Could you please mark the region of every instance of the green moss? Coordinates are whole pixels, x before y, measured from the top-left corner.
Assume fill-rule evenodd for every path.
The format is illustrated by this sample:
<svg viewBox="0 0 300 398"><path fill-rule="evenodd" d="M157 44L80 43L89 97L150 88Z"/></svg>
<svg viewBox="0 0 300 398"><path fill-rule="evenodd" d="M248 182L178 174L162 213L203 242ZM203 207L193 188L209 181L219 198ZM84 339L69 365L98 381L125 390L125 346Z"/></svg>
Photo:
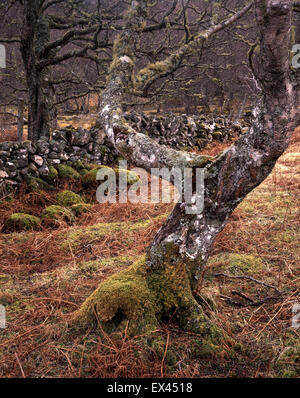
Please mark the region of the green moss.
<svg viewBox="0 0 300 398"><path fill-rule="evenodd" d="M49 172L48 176L45 177L45 180L50 184L55 184L57 182L58 178L58 171L54 168L56 167L50 166L49 167Z"/></svg>
<svg viewBox="0 0 300 398"><path fill-rule="evenodd" d="M43 211L42 215L42 219L47 220L59 221L63 220L68 222L70 223L74 221L74 214L68 209L61 206L53 205L48 207Z"/></svg>
<svg viewBox="0 0 300 398"><path fill-rule="evenodd" d="M30 215L22 213L14 213L6 220L5 225L5 230L14 231L25 231L37 229L40 227L41 222L40 218Z"/></svg>
<svg viewBox="0 0 300 398"><path fill-rule="evenodd" d="M81 180L84 185L90 187L97 187L100 183L100 182L96 180L97 175L98 171L99 170L104 167L107 167L105 166L96 166L82 175Z"/></svg>
<svg viewBox="0 0 300 398"><path fill-rule="evenodd" d="M77 217L83 214L84 213L88 212L92 207L92 205L83 203L78 203L80 204L75 204L71 206L71 209L72 211L75 215Z"/></svg>
<svg viewBox="0 0 300 398"><path fill-rule="evenodd" d="M172 348L166 346L166 341L160 337L156 337L158 338L152 338L150 344L150 345L155 352L158 357L158 359L162 361L164 358L164 362L171 371L173 367L174 368L178 361L177 356L175 352Z"/></svg>
<svg viewBox="0 0 300 398"><path fill-rule="evenodd" d="M80 172L79 173L82 177L86 175L89 171L88 169L82 169L78 171Z"/></svg>
<svg viewBox="0 0 300 398"><path fill-rule="evenodd" d="M30 237L31 234L29 233L24 234L24 233L17 232L13 232L6 235L2 235L1 237L1 241L5 244L9 245L10 244L21 244L21 245L29 241Z"/></svg>
<svg viewBox="0 0 300 398"><path fill-rule="evenodd" d="M27 181L27 184L30 190L30 191L34 192L45 191L53 191L55 188L47 183L47 182L39 178L34 177L30 177Z"/></svg>
<svg viewBox="0 0 300 398"><path fill-rule="evenodd" d="M271 237L271 239L272 241L281 243L284 242L290 243L295 242L300 242L300 233L299 229L295 230L291 229L288 229L288 230L276 233L275 235Z"/></svg>
<svg viewBox="0 0 300 398"><path fill-rule="evenodd" d="M128 323L128 329L130 334L136 334L154 331L158 326L156 318L151 295L146 283L144 272L144 258L141 258L127 269L114 275L102 283L98 288L84 303L81 308L74 316L73 323L78 323L85 327L93 325L96 326L100 323L105 332L110 333L116 331L123 331Z"/></svg>
<svg viewBox="0 0 300 398"><path fill-rule="evenodd" d="M114 275L101 284L98 288L84 303L80 310L75 314L73 322L85 327L100 325L107 333L124 330L128 322L128 334L133 335L152 332L158 327L158 323L171 316L178 321L183 329L203 334L209 334L210 329L200 307L193 298L185 265L172 247L169 254L164 252L164 261L153 270L143 256L127 269Z"/></svg>
<svg viewBox="0 0 300 398"><path fill-rule="evenodd" d="M118 169L114 169L119 177L123 175L127 177L127 184L130 186L136 183L140 180L138 175L134 172L129 170Z"/></svg>
<svg viewBox="0 0 300 398"><path fill-rule="evenodd" d="M62 191L64 192L59 192L57 195L57 201L59 205L67 207L70 206L84 203L84 202L83 198L79 195L71 191Z"/></svg>
<svg viewBox="0 0 300 398"><path fill-rule="evenodd" d="M152 258L157 258L157 264L150 263L150 268L155 267L155 272L150 272L147 276L147 284L153 296L159 322L172 314L179 324L182 329L202 334L207 328L207 323L202 312L200 307L194 298L191 289L189 264L185 263L181 258L178 252L178 247L172 243L165 243L164 245L153 248L151 254Z"/></svg>
<svg viewBox="0 0 300 398"><path fill-rule="evenodd" d="M276 377L289 378L300 377L300 345L299 336L294 332L288 332L284 339L284 345L280 354L277 360L274 364L274 370L276 374Z"/></svg>
<svg viewBox="0 0 300 398"><path fill-rule="evenodd" d="M215 269L222 270L226 270L232 273L241 273L254 274L262 270L264 267L263 261L259 258L253 255L234 253L223 253L210 257L208 261L208 266Z"/></svg>
<svg viewBox="0 0 300 398"><path fill-rule="evenodd" d="M91 170L86 173L82 176L82 181L84 185L93 187L97 187L101 182L96 179L97 178L97 174L99 170L104 168L109 169L114 171L117 177L126 175L128 187L139 181L139 178L137 174L132 171L116 168L113 169L106 166L96 166Z"/></svg>
<svg viewBox="0 0 300 398"><path fill-rule="evenodd" d="M60 165L57 166L58 175L61 180L76 180L80 179L80 174L73 168L69 166L60 164Z"/></svg>
<svg viewBox="0 0 300 398"><path fill-rule="evenodd" d="M131 265L138 257L122 256L117 257L105 258L92 261L84 261L77 264L73 262L53 271L35 274L32 277L32 281L35 286L52 286L57 283L61 286L73 281L78 281L83 278L89 278L87 279L103 277L104 272L113 271L117 272ZM85 285L83 284L82 288L85 293ZM0 274L0 283L2 280ZM78 287L81 285L78 282Z"/></svg>
<svg viewBox="0 0 300 398"><path fill-rule="evenodd" d="M64 231L64 238L62 242L62 248L68 248L70 247L75 248L83 242L81 241L102 239L118 231L124 231L133 232L144 228L148 228L152 224L153 220L145 220L138 222L125 222L105 223L101 223L86 227L78 228L74 228L66 233ZM168 215L162 215L154 219L156 220L165 219Z"/></svg>
<svg viewBox="0 0 300 398"><path fill-rule="evenodd" d="M74 170L75 169L80 172L80 170L81 170L86 168L86 163L82 162L84 161L79 160L73 163Z"/></svg>
<svg viewBox="0 0 300 398"><path fill-rule="evenodd" d="M107 147L103 145L99 145L99 149L102 155L108 154L110 152L108 147Z"/></svg>
<svg viewBox="0 0 300 398"><path fill-rule="evenodd" d="M0 283L6 282L10 280L10 276L8 275L6 275L0 274Z"/></svg>

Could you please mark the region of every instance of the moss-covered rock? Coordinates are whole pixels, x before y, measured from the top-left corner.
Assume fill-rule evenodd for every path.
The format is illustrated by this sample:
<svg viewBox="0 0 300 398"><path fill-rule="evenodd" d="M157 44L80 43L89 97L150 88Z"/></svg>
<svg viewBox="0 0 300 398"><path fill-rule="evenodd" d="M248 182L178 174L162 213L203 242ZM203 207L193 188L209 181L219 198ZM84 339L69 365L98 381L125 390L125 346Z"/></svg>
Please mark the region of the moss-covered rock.
<svg viewBox="0 0 300 398"><path fill-rule="evenodd" d="M86 175L89 171L88 169L82 169L78 171L80 172L79 173L82 177Z"/></svg>
<svg viewBox="0 0 300 398"><path fill-rule="evenodd" d="M84 213L88 212L92 207L92 205L90 204L83 203L79 203L71 206L71 209L72 211L75 215L77 217L83 214Z"/></svg>
<svg viewBox="0 0 300 398"><path fill-rule="evenodd" d="M78 171L79 173L80 171L81 170L86 169L87 165L86 163L80 160L79 160L73 163L73 165L74 169Z"/></svg>
<svg viewBox="0 0 300 398"><path fill-rule="evenodd" d="M23 213L14 213L6 220L5 225L5 230L10 231L22 231L35 230L39 228L41 223L41 222L40 218L30 215Z"/></svg>
<svg viewBox="0 0 300 398"><path fill-rule="evenodd" d="M97 187L100 183L100 181L97 181L97 174L99 170L104 168L109 169L114 171L117 177L122 176L126 176L127 181L127 185L130 186L139 181L139 176L134 172L133 171L116 168L113 169L106 166L96 166L91 170L86 173L82 176L82 181L85 186L93 187Z"/></svg>
<svg viewBox="0 0 300 398"><path fill-rule="evenodd" d="M220 253L222 254L215 255L209 258L208 262L208 266L214 269L230 271L232 273L241 273L254 274L262 270L264 266L263 262L260 258L253 255L236 253Z"/></svg>
<svg viewBox="0 0 300 398"><path fill-rule="evenodd" d="M116 172L118 176L122 176L122 175L126 176L127 180L127 184L130 186L136 183L140 180L139 176L134 172L129 170L118 169L114 169Z"/></svg>
<svg viewBox="0 0 300 398"><path fill-rule="evenodd" d="M45 180L50 184L55 184L58 180L58 172L55 168L54 166L49 166L49 172L48 176L45 177Z"/></svg>
<svg viewBox="0 0 300 398"><path fill-rule="evenodd" d="M59 192L57 195L57 201L59 205L66 207L78 204L84 203L84 199L79 195L71 191L62 191L64 192Z"/></svg>
<svg viewBox="0 0 300 398"><path fill-rule="evenodd" d="M60 221L65 221L71 224L74 220L74 215L72 211L64 207L55 205L50 205L52 206L49 206L44 210L42 214L42 218L43 220L59 222Z"/></svg>
<svg viewBox="0 0 300 398"><path fill-rule="evenodd" d="M53 191L55 188L47 183L47 182L39 178L35 177L31 177L27 179L27 184L31 192L49 191Z"/></svg>
<svg viewBox="0 0 300 398"><path fill-rule="evenodd" d="M66 165L61 164L57 166L56 166L58 173L59 179L64 180L78 180L80 179L80 175L75 169L71 167Z"/></svg>
<svg viewBox="0 0 300 398"><path fill-rule="evenodd" d="M97 166L83 174L81 178L82 183L87 187L95 187L95 188L99 185L99 181L96 180L97 175L98 171L99 170L105 166Z"/></svg>

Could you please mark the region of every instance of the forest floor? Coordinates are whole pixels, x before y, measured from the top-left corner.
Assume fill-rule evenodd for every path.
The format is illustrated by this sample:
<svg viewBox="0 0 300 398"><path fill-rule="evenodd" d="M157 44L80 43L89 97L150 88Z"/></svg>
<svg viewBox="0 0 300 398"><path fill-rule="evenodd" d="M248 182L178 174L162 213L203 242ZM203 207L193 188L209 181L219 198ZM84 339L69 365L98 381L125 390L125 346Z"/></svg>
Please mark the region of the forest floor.
<svg viewBox="0 0 300 398"><path fill-rule="evenodd" d="M38 231L22 233L0 233L0 303L6 306L7 328L0 330L0 377L193 377L197 378L216 377L300 377L300 329L292 328L292 307L300 302L300 224L300 127L294 134L290 147L280 159L271 175L238 206L226 227L217 240L207 269L198 288L199 299L215 324L224 331L224 339L216 345L205 346L198 335L180 331L171 320L155 333L162 345L150 347L138 336L129 339L126 334L105 336L90 330L83 336L66 327L69 317L105 278L127 267L144 252L158 229L173 208L170 204L145 205L109 204L101 205L96 202L94 193L84 191L81 185L69 183L58 186L59 190L69 189L86 196L93 207L70 225L62 221L56 228L45 225ZM0 228L11 213L24 212L38 216L46 206L56 203L56 192L28 193L25 188L17 194L0 201ZM214 155L225 147L222 143L203 152Z"/></svg>

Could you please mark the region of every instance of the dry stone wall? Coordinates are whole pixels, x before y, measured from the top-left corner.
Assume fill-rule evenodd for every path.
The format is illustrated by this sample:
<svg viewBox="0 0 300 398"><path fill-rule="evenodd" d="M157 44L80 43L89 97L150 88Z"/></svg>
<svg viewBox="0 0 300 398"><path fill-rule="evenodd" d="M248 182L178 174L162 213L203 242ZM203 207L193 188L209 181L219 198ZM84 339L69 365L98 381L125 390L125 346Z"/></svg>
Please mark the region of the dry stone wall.
<svg viewBox="0 0 300 398"><path fill-rule="evenodd" d="M0 143L0 195L5 191L5 187L18 185L30 177L46 178L49 173L49 167L64 164L75 168L82 161L89 164L114 164L117 159L117 154L107 141L102 129L94 127L90 130L78 129L69 126L54 132L51 140L42 139L34 143L27 141L22 143L14 142L8 142ZM162 144L178 149L187 149L192 147L203 148L210 142L214 140L225 141L231 140L247 130L248 125L244 120L242 123L234 124L221 117L211 118L203 116L193 116L168 114L163 116L152 116L132 112L126 114L126 119L133 127Z"/></svg>
<svg viewBox="0 0 300 398"><path fill-rule="evenodd" d="M125 115L126 120L138 131L147 135L161 144L167 145L175 149L185 149L195 147L200 150L204 148L209 143L215 140L223 142L232 140L248 130L249 126L249 121L250 114L246 113L241 121L234 123L224 116L208 116L204 115L190 116L184 114L179 116L172 113L161 115L148 115L144 113L138 114L135 112L130 112Z"/></svg>
<svg viewBox="0 0 300 398"><path fill-rule="evenodd" d="M78 162L84 162L88 164L113 164L117 157L116 152L105 144L105 139L103 131L95 128L90 130L78 129L69 127L54 132L51 140L42 139L34 143L27 141L21 143L15 142L8 142L0 143L0 192L6 192L6 185L15 186L31 177L46 178L49 174L49 167L62 164L77 168Z"/></svg>

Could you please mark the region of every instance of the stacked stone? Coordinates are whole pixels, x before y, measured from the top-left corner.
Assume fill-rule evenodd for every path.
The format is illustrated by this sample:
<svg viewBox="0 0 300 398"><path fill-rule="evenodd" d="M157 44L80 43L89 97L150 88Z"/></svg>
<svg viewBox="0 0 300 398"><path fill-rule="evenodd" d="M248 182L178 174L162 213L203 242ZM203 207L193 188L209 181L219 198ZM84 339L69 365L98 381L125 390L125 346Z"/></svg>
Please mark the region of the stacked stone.
<svg viewBox="0 0 300 398"><path fill-rule="evenodd" d="M138 131L147 135L161 144L177 149L193 148L202 149L209 143L215 140L223 142L230 141L248 130L249 124L244 120L234 123L228 120L228 118L220 116L216 117L203 115L195 116L189 116L184 114L179 116L172 113L161 115L147 115L144 113L139 114L133 111L125 114L125 118L130 125Z"/></svg>
<svg viewBox="0 0 300 398"><path fill-rule="evenodd" d="M118 158L117 154L107 141L103 129L94 126L91 130L77 129L70 126L54 132L51 140L41 139L35 143L28 141L22 143L12 142L0 143L0 196L5 195L6 186L15 186L31 177L35 177L48 180L50 166L57 167L61 164L76 168L79 163L107 165L114 164ZM224 141L230 141L248 130L248 123L244 120L234 124L224 117L191 116L183 115L178 116L172 113L163 115L147 115L143 113L130 112L126 114L126 119L136 130L149 136L161 144L177 149L189 149L193 148L202 149L213 140Z"/></svg>
<svg viewBox="0 0 300 398"><path fill-rule="evenodd" d="M80 128L76 130L70 126L58 131L54 132L51 140L41 139L34 143L27 141L22 143L14 142L8 142L0 143L0 191L4 189L4 185L14 186L24 181L29 177L46 178L49 174L49 167L64 164L73 167L80 161L90 164L111 164L115 162L117 156L115 151L105 145L105 136L103 131L95 128L88 131Z"/></svg>

